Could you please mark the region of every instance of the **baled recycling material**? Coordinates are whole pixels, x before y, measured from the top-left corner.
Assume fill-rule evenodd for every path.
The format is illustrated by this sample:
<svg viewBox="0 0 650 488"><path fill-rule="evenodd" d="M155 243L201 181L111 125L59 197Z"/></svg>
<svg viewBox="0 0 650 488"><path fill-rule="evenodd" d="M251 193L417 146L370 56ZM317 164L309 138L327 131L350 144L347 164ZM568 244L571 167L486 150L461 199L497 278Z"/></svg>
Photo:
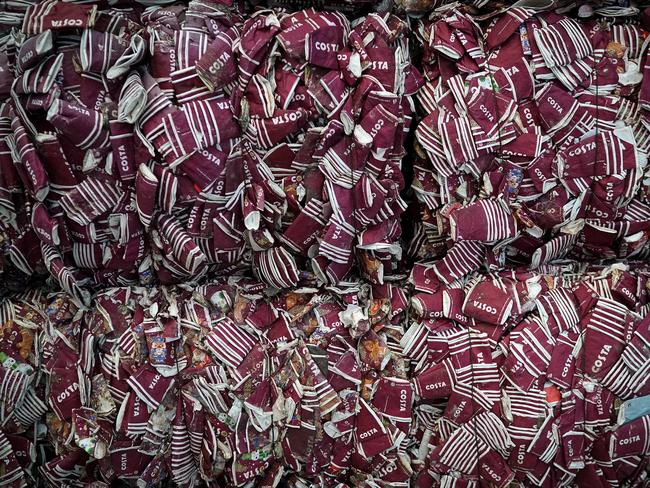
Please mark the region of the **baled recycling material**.
<svg viewBox="0 0 650 488"><path fill-rule="evenodd" d="M528 0L524 2L395 0L382 2L341 0L70 2L5 1L0 18L0 486L265 487L644 487L650 484L650 168L650 9L639 3Z"/></svg>

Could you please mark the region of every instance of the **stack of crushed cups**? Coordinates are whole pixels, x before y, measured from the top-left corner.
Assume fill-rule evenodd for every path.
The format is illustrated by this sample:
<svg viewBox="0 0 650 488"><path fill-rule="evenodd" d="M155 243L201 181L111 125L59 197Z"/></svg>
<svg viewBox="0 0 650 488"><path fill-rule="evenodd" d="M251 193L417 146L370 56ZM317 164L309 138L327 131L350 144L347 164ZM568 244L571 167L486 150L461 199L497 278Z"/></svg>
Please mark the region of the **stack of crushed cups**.
<svg viewBox="0 0 650 488"><path fill-rule="evenodd" d="M646 486L650 467L650 173L646 158L650 144L650 12L608 2L580 5L531 0L505 7L487 0L448 4L439 0L234 2L227 0L194 0L183 4L45 1L8 3L0 14L0 296L0 486L153 486L367 487Z"/></svg>
<svg viewBox="0 0 650 488"><path fill-rule="evenodd" d="M383 285L348 283L326 290L304 288L269 294L266 284L240 276L199 285L109 288L94 295L88 309L64 291L39 289L13 296L2 304L3 330L0 352L1 422L3 485L21 486L38 478L52 484L107 486L119 480L141 487L172 481L180 486L225 483L231 486L276 486L281 479L289 486L478 486L483 483L504 487L515 481L524 486L621 485L644 482L650 457L650 320L648 299L650 268L646 265L614 266L548 265L533 271L523 268L477 273L447 286L430 267L417 264L408 282Z"/></svg>
<svg viewBox="0 0 650 488"><path fill-rule="evenodd" d="M191 2L187 7L110 9L47 0L27 9L21 28L5 37L4 102L0 116L2 128L2 229L6 247L5 262L28 275L47 270L63 289L87 303L92 290L100 286L198 281L201 277L250 269L267 285L281 290L305 283L338 284L358 261L363 277L379 284L401 261L400 216L407 204L399 195L405 184L400 169L416 93L423 79L409 60L408 23L394 15L371 14L352 22L341 13L306 10L293 13L260 9L243 16L219 3Z"/></svg>
<svg viewBox="0 0 650 488"><path fill-rule="evenodd" d="M650 142L647 115L650 80L642 75L647 62L647 31L628 10L607 8L579 20L551 11L536 12L532 8L514 7L483 20L482 24L462 10L447 9L420 22L417 31L423 50L423 66L426 82L416 96L426 115L416 126L419 160L415 163L413 187L423 216L410 254L424 257L449 251L447 260L458 268L446 277L457 278L477 268L486 259L505 264L525 264L533 268L563 258L581 261L647 258L650 217L648 198L647 153Z"/></svg>

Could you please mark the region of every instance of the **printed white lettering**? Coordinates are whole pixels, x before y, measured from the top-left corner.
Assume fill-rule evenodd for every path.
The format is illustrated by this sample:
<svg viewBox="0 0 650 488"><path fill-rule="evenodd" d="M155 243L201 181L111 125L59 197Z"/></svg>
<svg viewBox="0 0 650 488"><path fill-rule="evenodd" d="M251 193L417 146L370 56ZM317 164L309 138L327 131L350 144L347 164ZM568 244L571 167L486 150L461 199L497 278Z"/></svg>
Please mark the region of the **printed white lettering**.
<svg viewBox="0 0 650 488"><path fill-rule="evenodd" d="M564 113L563 112L563 108L559 105L559 103L549 96L548 98L547 96L547 100L553 109L554 109L560 114Z"/></svg>
<svg viewBox="0 0 650 488"><path fill-rule="evenodd" d="M375 428L374 428L359 435L360 440L361 439L365 439L372 436L372 435L377 433L377 429Z"/></svg>
<svg viewBox="0 0 650 488"><path fill-rule="evenodd" d="M475 300L473 302L472 300L472 305L476 308L487 312L493 315L497 315L497 309L494 307L485 303Z"/></svg>

